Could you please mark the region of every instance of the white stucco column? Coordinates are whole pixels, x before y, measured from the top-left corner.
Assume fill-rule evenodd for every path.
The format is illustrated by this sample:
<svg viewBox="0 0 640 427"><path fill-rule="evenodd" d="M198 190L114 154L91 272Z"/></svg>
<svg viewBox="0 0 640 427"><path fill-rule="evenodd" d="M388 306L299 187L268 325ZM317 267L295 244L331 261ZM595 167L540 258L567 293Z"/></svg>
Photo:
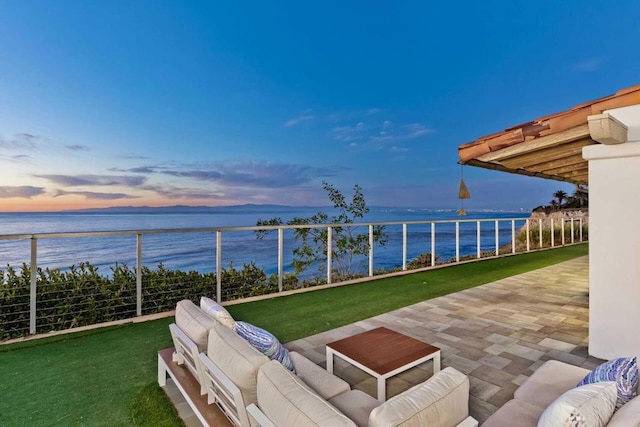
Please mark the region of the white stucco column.
<svg viewBox="0 0 640 427"><path fill-rule="evenodd" d="M608 359L624 356L640 356L640 336L638 332L640 325L640 105L606 111L612 116L628 127L627 141L614 145L597 144L583 148L583 156L589 164L589 352L592 356Z"/></svg>

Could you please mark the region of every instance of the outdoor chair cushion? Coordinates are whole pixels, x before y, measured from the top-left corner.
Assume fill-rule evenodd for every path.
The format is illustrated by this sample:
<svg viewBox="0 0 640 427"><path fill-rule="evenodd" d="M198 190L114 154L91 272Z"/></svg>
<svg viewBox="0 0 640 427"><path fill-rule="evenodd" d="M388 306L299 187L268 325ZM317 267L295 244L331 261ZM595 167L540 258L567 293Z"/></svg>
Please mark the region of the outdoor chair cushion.
<svg viewBox="0 0 640 427"><path fill-rule="evenodd" d="M607 425L607 427L621 427L636 426L640 425L640 397L636 397L616 411L611 419Z"/></svg>
<svg viewBox="0 0 640 427"><path fill-rule="evenodd" d="M323 398L327 400L331 399L341 394L349 391L350 387L348 383L340 378L330 373L299 353L293 351L289 353L296 370L296 375L302 379L310 388Z"/></svg>
<svg viewBox="0 0 640 427"><path fill-rule="evenodd" d="M442 427L457 425L469 416L469 380L467 376L451 367L447 367L424 382L415 386L383 403L371 412L369 420L369 426L374 427L403 426L419 426Z"/></svg>
<svg viewBox="0 0 640 427"><path fill-rule="evenodd" d="M539 419L545 408L519 399L512 399L502 406L487 419L482 425L482 427L536 427Z"/></svg>
<svg viewBox="0 0 640 427"><path fill-rule="evenodd" d="M276 361L270 361L260 368L257 379L257 398L258 406L267 417L277 426L316 427L327 427L356 426L353 422L334 407L315 393L300 379Z"/></svg>
<svg viewBox="0 0 640 427"><path fill-rule="evenodd" d="M200 304L200 308L207 314L215 319L223 325L235 330L235 322L233 318L229 312L222 306L215 301L209 298L205 297L201 297Z"/></svg>
<svg viewBox="0 0 640 427"><path fill-rule="evenodd" d="M365 393L359 390L353 390L340 394L328 401L350 419L355 422L358 427L367 427L372 410L379 406L380 402L376 399Z"/></svg>
<svg viewBox="0 0 640 427"><path fill-rule="evenodd" d="M588 369L583 368L554 360L551 360L546 362L535 371L514 393L514 397L545 408L551 404L555 399L565 392L576 387L576 385L585 375L589 373Z"/></svg>
<svg viewBox="0 0 640 427"><path fill-rule="evenodd" d="M207 347L207 340L210 329L218 322L205 313L190 300L182 300L177 303L175 314L175 320L176 324L196 345L200 353L206 351Z"/></svg>
<svg viewBox="0 0 640 427"><path fill-rule="evenodd" d="M216 321L214 327L210 330L208 343L207 356L219 369L223 371L230 380L239 388L245 402L245 406L256 401L256 381L258 369L270 360L254 348L247 342L230 329Z"/></svg>
<svg viewBox="0 0 640 427"><path fill-rule="evenodd" d="M545 409L538 422L537 427L575 426L603 427L607 424L614 412L617 398L616 382L600 382L593 384L589 384L569 390L556 399L552 404Z"/></svg>

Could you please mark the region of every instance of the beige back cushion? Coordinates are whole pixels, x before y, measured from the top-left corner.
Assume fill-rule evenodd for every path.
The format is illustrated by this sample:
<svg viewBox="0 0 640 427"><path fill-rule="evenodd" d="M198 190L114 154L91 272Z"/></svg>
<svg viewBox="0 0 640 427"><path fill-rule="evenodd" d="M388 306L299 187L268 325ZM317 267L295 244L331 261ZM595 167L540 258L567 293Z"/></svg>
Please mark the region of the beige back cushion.
<svg viewBox="0 0 640 427"><path fill-rule="evenodd" d="M333 427L347 426L354 427L355 423L342 414L338 410L312 391L297 377L276 361L271 361L261 367L258 373L258 405L268 418L277 426L316 427L320 426Z"/></svg>
<svg viewBox="0 0 640 427"><path fill-rule="evenodd" d="M177 303L175 315L175 321L177 326L195 343L198 348L199 352L204 352L207 348L207 339L209 330L218 322L205 313L196 305L191 300L183 300Z"/></svg>
<svg viewBox="0 0 640 427"><path fill-rule="evenodd" d="M256 381L258 370L262 365L269 361L269 358L258 351L254 348L246 341L229 328L216 321L216 325L210 330L208 344L207 355L212 362L240 389L246 406L257 401L256 396Z"/></svg>
<svg viewBox="0 0 640 427"><path fill-rule="evenodd" d="M369 427L394 426L413 426L448 427L456 425L468 417L469 382L468 377L453 368L448 367L424 382L392 398L372 411L369 420Z"/></svg>

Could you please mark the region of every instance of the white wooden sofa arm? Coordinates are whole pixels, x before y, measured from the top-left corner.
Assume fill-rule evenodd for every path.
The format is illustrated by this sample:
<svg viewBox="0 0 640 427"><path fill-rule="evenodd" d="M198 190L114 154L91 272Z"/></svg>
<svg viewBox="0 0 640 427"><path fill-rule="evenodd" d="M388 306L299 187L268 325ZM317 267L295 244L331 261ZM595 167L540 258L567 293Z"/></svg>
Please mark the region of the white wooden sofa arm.
<svg viewBox="0 0 640 427"><path fill-rule="evenodd" d="M203 385L208 395L208 404L217 403L234 425L244 427L249 427L250 425L246 407L243 397L239 388L230 380L226 374L221 370L208 358L206 354L202 353L198 356L203 375Z"/></svg>
<svg viewBox="0 0 640 427"><path fill-rule="evenodd" d="M253 427L276 427L266 415L254 404L250 404L246 409L249 416L250 425Z"/></svg>
<svg viewBox="0 0 640 427"><path fill-rule="evenodd" d="M200 368L198 359L199 351L197 345L174 323L169 325L170 331L174 345L175 351L172 358L177 364L186 366L192 374L198 381L201 385L200 393L203 395L206 392L203 385L201 368Z"/></svg>

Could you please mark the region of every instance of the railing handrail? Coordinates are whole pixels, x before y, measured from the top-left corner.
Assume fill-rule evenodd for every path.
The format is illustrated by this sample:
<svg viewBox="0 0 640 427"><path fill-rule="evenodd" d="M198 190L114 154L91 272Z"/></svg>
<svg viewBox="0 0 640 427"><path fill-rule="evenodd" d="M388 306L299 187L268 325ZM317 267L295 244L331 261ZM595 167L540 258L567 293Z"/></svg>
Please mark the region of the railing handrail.
<svg viewBox="0 0 640 427"><path fill-rule="evenodd" d="M351 226L356 227L398 225L420 225L450 223L452 224L459 223L493 222L498 221L525 221L531 218L525 217L507 217L503 218L462 219L440 220L383 221L375 222L299 224L291 225L284 224L280 225L204 227L190 228L148 229L104 231L82 231L60 232L16 234L6 234L0 235L0 240L16 240L58 238L92 237L109 236L140 235L166 234L181 233L210 233L232 231L258 231L267 230L290 229L341 227Z"/></svg>

